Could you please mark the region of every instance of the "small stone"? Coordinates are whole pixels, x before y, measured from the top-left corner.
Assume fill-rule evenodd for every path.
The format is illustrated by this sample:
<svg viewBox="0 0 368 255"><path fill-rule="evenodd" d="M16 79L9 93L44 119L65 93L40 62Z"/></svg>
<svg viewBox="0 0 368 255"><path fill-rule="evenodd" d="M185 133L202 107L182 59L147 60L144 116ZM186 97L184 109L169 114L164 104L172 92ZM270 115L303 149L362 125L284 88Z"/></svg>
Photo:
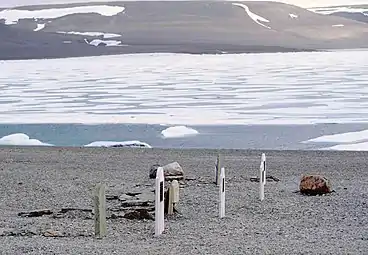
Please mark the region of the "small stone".
<svg viewBox="0 0 368 255"><path fill-rule="evenodd" d="M43 236L48 237L60 237L64 236L60 233L56 231L50 230L48 230L44 232L43 235Z"/></svg>
<svg viewBox="0 0 368 255"><path fill-rule="evenodd" d="M303 176L300 182L299 188L301 193L303 194L312 195L320 195L324 194L331 193L331 187L330 183L328 179L320 175L307 175Z"/></svg>

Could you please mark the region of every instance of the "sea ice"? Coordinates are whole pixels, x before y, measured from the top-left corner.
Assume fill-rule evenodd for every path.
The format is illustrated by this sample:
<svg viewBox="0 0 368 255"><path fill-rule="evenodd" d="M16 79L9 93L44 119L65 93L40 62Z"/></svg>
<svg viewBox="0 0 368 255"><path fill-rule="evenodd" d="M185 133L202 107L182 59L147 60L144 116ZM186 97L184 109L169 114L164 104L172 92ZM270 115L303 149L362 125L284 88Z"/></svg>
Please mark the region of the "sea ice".
<svg viewBox="0 0 368 255"><path fill-rule="evenodd" d="M305 143L311 143L309 142L320 143L351 143L360 142L366 140L368 140L368 130L362 130L364 131L353 132L343 133L339 134L329 135L319 137L305 141Z"/></svg>
<svg viewBox="0 0 368 255"><path fill-rule="evenodd" d="M77 35L90 36L94 37L103 36L104 40L105 39L113 38L120 37L122 36L119 34L110 33L96 32L78 32L72 31L68 32L62 31L57 32L57 33L68 34Z"/></svg>
<svg viewBox="0 0 368 255"><path fill-rule="evenodd" d="M342 24L335 24L337 25L332 25L332 27L344 27L344 25Z"/></svg>
<svg viewBox="0 0 368 255"><path fill-rule="evenodd" d="M8 135L1 138L0 139L0 145L8 145L27 146L52 146L52 144L44 143L36 139L29 139L31 138L27 135L22 133L16 133L14 134Z"/></svg>
<svg viewBox="0 0 368 255"><path fill-rule="evenodd" d="M43 29L44 29L46 24L37 24L37 28L34 29L34 31L39 31Z"/></svg>
<svg viewBox="0 0 368 255"><path fill-rule="evenodd" d="M7 9L0 11L0 19L4 19L7 25L15 24L21 19L53 19L62 17L68 15L82 13L95 13L99 14L103 16L113 16L123 12L126 8L119 6L97 5L95 6L83 6L64 8L57 8L37 10L29 10L11 9Z"/></svg>
<svg viewBox="0 0 368 255"><path fill-rule="evenodd" d="M270 22L270 21L250 11L249 7L244 4L237 3L233 3L234 6L237 6L243 8L252 20L258 24L266 28L271 29L271 27L269 27L259 22Z"/></svg>
<svg viewBox="0 0 368 255"><path fill-rule="evenodd" d="M161 134L166 138L176 138L190 136L197 135L199 132L197 130L183 126L172 126L174 127L170 127L162 131Z"/></svg>
<svg viewBox="0 0 368 255"><path fill-rule="evenodd" d="M134 147L143 148L141 147L148 148L153 148L148 144L143 142L137 141L124 141L120 142L110 141L96 141L89 144L85 145L85 147L110 147L114 146L129 147Z"/></svg>
<svg viewBox="0 0 368 255"><path fill-rule="evenodd" d="M104 44L108 47L115 46L122 46L121 43L121 41L111 40L105 40L95 39L89 42L85 39L86 43L87 43L94 46L99 46L101 43Z"/></svg>

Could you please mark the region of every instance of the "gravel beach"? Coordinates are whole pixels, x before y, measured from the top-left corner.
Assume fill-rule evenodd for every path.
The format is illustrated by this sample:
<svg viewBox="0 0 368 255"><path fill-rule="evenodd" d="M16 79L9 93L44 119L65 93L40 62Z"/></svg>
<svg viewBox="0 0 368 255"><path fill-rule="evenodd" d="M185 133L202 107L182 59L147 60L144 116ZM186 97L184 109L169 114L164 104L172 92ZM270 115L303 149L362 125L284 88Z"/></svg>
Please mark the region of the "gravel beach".
<svg viewBox="0 0 368 255"><path fill-rule="evenodd" d="M83 148L37 148L5 147L0 150L0 254L282 254L366 254L368 247L368 201L367 152L292 151L202 150ZM94 185L101 181L107 184L106 194L110 197L140 190L152 189L155 181L148 178L149 170L154 163L166 164L177 161L183 168L188 179L180 190L179 214L165 219L165 231L161 237L154 237L154 222L150 220L132 220L108 217L108 234L102 241L94 238L93 220L80 210L65 217L54 217L47 215L40 217L20 217L17 213L48 208L54 212L64 208L92 209L91 193ZM334 192L324 196L304 196L298 193L300 177L306 173L316 173L324 175L331 180ZM218 188L213 182L217 152L223 153L226 172L226 218L218 219ZM267 154L268 174L278 178L280 182L267 182L265 189L265 201L258 201L258 182L250 182L250 177L257 175L262 151ZM117 201L107 200L107 206L110 210ZM59 233L56 237L46 233Z"/></svg>

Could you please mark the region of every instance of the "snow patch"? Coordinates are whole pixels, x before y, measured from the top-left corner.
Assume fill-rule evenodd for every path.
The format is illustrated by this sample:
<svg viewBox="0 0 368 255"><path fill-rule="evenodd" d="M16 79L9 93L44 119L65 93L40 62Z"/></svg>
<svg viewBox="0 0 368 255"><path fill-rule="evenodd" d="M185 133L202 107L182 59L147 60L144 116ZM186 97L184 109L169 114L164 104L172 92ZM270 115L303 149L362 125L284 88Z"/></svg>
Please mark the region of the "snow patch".
<svg viewBox="0 0 368 255"><path fill-rule="evenodd" d="M102 44L103 46L103 43L106 47L117 46L122 46L121 43L122 43L121 41L111 40L105 40L95 39L89 42L87 41L89 40L85 39L85 42L91 45L96 46L100 46Z"/></svg>
<svg viewBox="0 0 368 255"><path fill-rule="evenodd" d="M57 8L38 10L31 10L7 9L0 11L0 19L4 19L6 25L16 24L20 19L53 19L62 17L68 15L82 13L84 14L89 13L95 13L99 14L103 16L113 16L123 12L126 8L119 6L98 5L94 6L82 6L66 8Z"/></svg>
<svg viewBox="0 0 368 255"><path fill-rule="evenodd" d="M83 147L123 147L142 148L152 148L149 144L139 141L124 141L120 142L110 141L97 141L86 145Z"/></svg>
<svg viewBox="0 0 368 255"><path fill-rule="evenodd" d="M332 27L344 27L344 25L342 24L335 24L337 25L332 25Z"/></svg>
<svg viewBox="0 0 368 255"><path fill-rule="evenodd" d="M339 12L359 13L361 13L365 15L368 15L368 8L364 8L346 7L322 7L318 8L311 8L307 10L320 14L322 14L327 15Z"/></svg>
<svg viewBox="0 0 368 255"><path fill-rule="evenodd" d="M45 28L46 24L37 24L37 28L34 29L34 31L39 31Z"/></svg>
<svg viewBox="0 0 368 255"><path fill-rule="evenodd" d="M161 134L166 138L177 138L182 137L191 136L199 134L199 133L197 130L183 126L173 126L175 127L170 127L162 131Z"/></svg>
<svg viewBox="0 0 368 255"><path fill-rule="evenodd" d="M29 139L31 138L27 135L22 133L17 133L9 135L0 138L0 145L7 145L26 146L52 146L52 144L50 144L44 143L36 139Z"/></svg>
<svg viewBox="0 0 368 255"><path fill-rule="evenodd" d="M299 18L297 17L299 16L295 14L291 14L290 12L289 17L293 19Z"/></svg>
<svg viewBox="0 0 368 255"><path fill-rule="evenodd" d="M123 36L119 34L110 33L96 32L79 32L71 31L69 32L59 31L56 33L68 34L77 35L90 36L94 37L103 36L104 39L114 38Z"/></svg>
<svg viewBox="0 0 368 255"><path fill-rule="evenodd" d="M266 28L271 29L271 27L269 27L259 22L266 22L266 23L270 22L270 21L250 11L250 9L244 4L236 3L232 3L232 5L237 6L243 8L251 19L258 24Z"/></svg>

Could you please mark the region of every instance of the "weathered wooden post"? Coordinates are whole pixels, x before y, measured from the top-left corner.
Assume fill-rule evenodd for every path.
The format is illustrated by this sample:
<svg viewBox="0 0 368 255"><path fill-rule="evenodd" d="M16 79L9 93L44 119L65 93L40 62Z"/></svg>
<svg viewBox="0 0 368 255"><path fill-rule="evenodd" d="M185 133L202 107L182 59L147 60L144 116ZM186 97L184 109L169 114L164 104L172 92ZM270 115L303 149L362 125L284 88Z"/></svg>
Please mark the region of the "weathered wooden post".
<svg viewBox="0 0 368 255"><path fill-rule="evenodd" d="M169 192L168 211L168 215L172 215L174 212L174 207L179 201L179 184L177 180L173 180L171 184L170 185L168 192Z"/></svg>
<svg viewBox="0 0 368 255"><path fill-rule="evenodd" d="M266 157L264 153L263 153L261 157L260 173L259 182L259 192L260 200L263 201L264 199L264 187L266 183Z"/></svg>
<svg viewBox="0 0 368 255"><path fill-rule="evenodd" d="M95 188L93 196L94 208L94 214L95 232L95 236L98 238L102 238L106 235L107 231L106 216L106 204L105 189L105 185L103 184L97 184Z"/></svg>
<svg viewBox="0 0 368 255"><path fill-rule="evenodd" d="M221 218L225 217L225 168L222 167L220 173L220 177L219 182L220 180L219 197L220 201L219 206L219 217Z"/></svg>
<svg viewBox="0 0 368 255"><path fill-rule="evenodd" d="M219 185L220 181L219 183L221 169L223 160L221 154L218 154L217 159L216 165L215 168L215 184L218 185Z"/></svg>
<svg viewBox="0 0 368 255"><path fill-rule="evenodd" d="M157 170L156 177L155 198L155 236L157 236L161 235L164 229L164 174L163 169L164 168L160 167Z"/></svg>

